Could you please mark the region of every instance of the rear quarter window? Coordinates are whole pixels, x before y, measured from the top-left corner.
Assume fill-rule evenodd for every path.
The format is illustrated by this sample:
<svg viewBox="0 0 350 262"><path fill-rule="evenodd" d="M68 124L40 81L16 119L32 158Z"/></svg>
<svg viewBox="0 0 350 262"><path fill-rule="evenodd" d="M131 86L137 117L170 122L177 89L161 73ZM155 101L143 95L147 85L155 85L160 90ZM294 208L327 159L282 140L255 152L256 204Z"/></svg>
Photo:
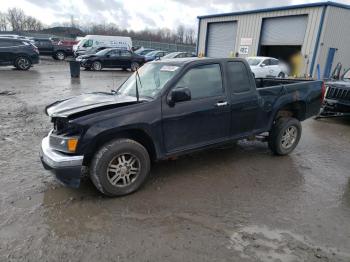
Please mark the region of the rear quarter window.
<svg viewBox="0 0 350 262"><path fill-rule="evenodd" d="M228 81L230 86L233 91L233 93L240 93L250 91L250 88L249 73L245 65L241 62L228 62L227 66L228 74Z"/></svg>

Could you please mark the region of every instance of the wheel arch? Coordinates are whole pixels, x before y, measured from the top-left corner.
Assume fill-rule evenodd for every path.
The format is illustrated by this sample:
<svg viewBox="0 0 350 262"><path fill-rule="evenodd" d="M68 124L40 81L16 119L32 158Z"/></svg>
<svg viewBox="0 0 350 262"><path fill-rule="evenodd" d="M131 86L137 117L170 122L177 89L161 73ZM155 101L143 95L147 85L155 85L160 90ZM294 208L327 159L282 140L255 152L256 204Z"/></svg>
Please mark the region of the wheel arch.
<svg viewBox="0 0 350 262"><path fill-rule="evenodd" d="M293 102L287 103L283 105L275 112L272 122L270 126L277 120L282 117L293 117L299 120L300 121L302 121L306 119L306 102L302 101L297 101Z"/></svg>
<svg viewBox="0 0 350 262"><path fill-rule="evenodd" d="M155 161L157 158L157 150L155 145L150 135L143 129L131 128L131 129L112 131L107 131L100 134L91 142L89 147L87 148L87 152L84 156L84 165L88 165L91 161L95 153L105 144L113 140L118 139L131 139L139 143L145 147L149 154L152 161Z"/></svg>
<svg viewBox="0 0 350 262"><path fill-rule="evenodd" d="M18 53L20 54L16 54L15 58L13 60L14 66L18 58L23 57L27 58L32 64L32 59L31 58L28 54L22 53Z"/></svg>

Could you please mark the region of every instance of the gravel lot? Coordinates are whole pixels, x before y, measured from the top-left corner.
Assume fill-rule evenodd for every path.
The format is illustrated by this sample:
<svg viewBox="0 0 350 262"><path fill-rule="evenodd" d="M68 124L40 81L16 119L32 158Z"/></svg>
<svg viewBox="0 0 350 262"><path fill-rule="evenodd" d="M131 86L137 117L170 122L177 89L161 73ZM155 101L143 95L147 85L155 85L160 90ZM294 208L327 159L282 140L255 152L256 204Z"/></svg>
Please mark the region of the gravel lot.
<svg viewBox="0 0 350 262"><path fill-rule="evenodd" d="M328 261L350 261L350 120L331 119L318 121L311 119L303 122L303 133L301 141L294 153L286 157L274 157L265 144L258 142L242 142L238 144L182 157L176 160L157 163L153 168L150 178L142 189L134 194L119 198L106 198L97 192L89 180L84 181L79 189L66 188L57 182L41 165L38 155L41 140L51 128L50 120L43 112L45 105L60 99L91 91L107 91L118 86L130 73L117 70L94 72L83 71L80 80L70 80L68 63L54 61L47 57L37 66L26 72L16 71L9 67L0 68L0 244L0 261Z"/></svg>

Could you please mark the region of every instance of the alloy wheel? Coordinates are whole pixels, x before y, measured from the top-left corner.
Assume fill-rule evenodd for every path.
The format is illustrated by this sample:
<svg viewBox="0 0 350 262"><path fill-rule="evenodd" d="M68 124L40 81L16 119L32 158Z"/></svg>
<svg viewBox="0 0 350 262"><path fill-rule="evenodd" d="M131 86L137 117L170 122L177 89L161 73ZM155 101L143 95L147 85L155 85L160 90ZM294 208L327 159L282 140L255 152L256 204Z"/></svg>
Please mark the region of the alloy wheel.
<svg viewBox="0 0 350 262"><path fill-rule="evenodd" d="M141 171L141 167L140 160L134 155L129 153L125 153L117 156L112 159L109 164L107 168L107 178L110 183L114 186L119 187L125 187L131 185L137 178Z"/></svg>
<svg viewBox="0 0 350 262"><path fill-rule="evenodd" d="M298 136L298 131L296 127L294 126L289 126L284 132L281 139L281 144L284 149L288 149L292 147L296 141Z"/></svg>

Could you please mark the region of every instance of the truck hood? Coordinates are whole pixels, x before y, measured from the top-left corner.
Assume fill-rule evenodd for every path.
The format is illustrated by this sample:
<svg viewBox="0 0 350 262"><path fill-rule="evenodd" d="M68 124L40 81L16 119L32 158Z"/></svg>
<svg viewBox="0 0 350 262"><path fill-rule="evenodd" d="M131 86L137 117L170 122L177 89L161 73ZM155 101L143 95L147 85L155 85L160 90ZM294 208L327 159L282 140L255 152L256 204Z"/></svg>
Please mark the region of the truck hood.
<svg viewBox="0 0 350 262"><path fill-rule="evenodd" d="M110 108L124 106L132 104L137 103L136 98L131 96L122 96L111 93L95 92L97 93L92 93L84 94L71 98L65 100L57 101L50 105L46 107L45 111L48 116L53 117L68 117L72 115L85 112L86 114L92 111L108 109ZM139 101L142 102L142 100Z"/></svg>

